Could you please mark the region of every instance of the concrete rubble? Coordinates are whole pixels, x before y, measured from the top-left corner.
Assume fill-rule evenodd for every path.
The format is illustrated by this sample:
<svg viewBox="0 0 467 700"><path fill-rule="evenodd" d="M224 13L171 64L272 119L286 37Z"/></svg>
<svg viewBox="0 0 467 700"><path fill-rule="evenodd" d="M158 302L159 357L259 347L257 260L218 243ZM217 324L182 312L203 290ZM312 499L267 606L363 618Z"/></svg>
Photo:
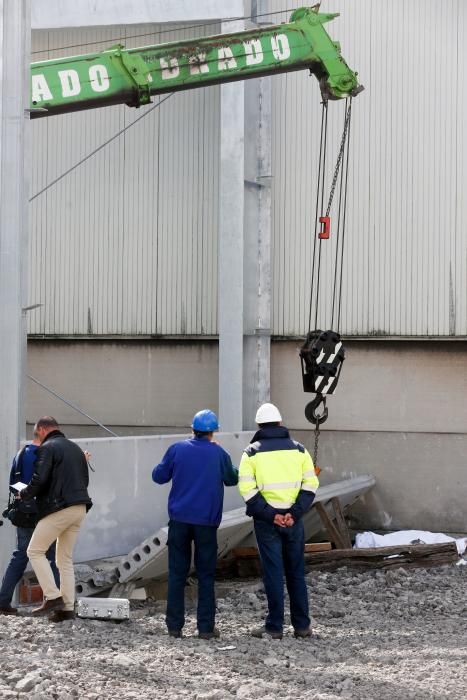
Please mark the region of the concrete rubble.
<svg viewBox="0 0 467 700"><path fill-rule="evenodd" d="M116 569L116 561L108 560L100 560L99 563L92 566L87 564L79 564L75 565L76 594L78 597L85 596L91 596L97 593L111 588L118 580Z"/></svg>
<svg viewBox="0 0 467 700"><path fill-rule="evenodd" d="M282 641L256 640L247 635L251 627L261 623L265 606L264 592L260 580L231 582L228 592L219 587L218 624L222 639L203 643L195 638L195 610L190 603L185 639L175 640L166 635L162 600L134 603L131 622L120 624L82 619L55 625L43 619L0 617L0 697L34 700L107 700L121 698L224 700L231 698L272 700L306 698L321 700L349 699L460 700L467 697L466 597L467 567L452 565L431 569L356 572L345 568L331 574L314 571L307 575L315 629L319 636L311 640L294 640L290 626Z"/></svg>

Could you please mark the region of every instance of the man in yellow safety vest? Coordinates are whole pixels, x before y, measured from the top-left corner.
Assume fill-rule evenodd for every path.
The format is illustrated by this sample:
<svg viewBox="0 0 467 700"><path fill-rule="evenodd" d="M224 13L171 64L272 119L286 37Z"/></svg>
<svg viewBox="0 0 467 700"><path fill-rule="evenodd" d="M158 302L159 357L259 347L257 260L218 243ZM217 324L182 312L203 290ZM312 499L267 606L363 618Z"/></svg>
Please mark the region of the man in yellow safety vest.
<svg viewBox="0 0 467 700"><path fill-rule="evenodd" d="M239 490L247 505L246 513L254 519L254 526L263 572L263 579L268 602L268 612L264 627L252 631L252 636L261 637L265 634L276 640L283 637L284 610L284 573L290 601L290 611L295 637L302 638L311 636L307 589L304 574L304 531L302 517L312 505L319 483L310 454L301 444L291 439L287 428L281 425L282 417L277 407L270 403L265 403L257 410L256 419L259 429L243 454L239 470Z"/></svg>

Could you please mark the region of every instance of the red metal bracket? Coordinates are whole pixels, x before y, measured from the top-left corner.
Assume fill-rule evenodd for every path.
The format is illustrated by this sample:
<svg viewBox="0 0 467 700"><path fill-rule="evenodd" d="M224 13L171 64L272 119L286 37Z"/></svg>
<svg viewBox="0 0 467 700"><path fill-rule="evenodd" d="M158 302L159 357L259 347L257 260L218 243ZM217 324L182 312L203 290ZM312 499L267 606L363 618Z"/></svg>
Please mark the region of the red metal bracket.
<svg viewBox="0 0 467 700"><path fill-rule="evenodd" d="M330 237L330 217L328 216L322 216L320 217L319 218L319 223L323 225L323 229L319 232L319 236L317 236L321 239L329 239Z"/></svg>

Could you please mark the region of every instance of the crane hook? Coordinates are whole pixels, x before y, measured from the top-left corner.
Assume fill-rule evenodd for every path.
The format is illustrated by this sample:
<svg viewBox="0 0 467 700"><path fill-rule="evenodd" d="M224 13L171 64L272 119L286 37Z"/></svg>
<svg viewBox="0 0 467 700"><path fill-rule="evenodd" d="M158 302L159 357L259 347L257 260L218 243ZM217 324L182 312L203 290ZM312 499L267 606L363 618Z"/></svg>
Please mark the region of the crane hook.
<svg viewBox="0 0 467 700"><path fill-rule="evenodd" d="M305 415L308 421L312 423L316 426L320 425L326 421L328 416L328 409L326 405L326 397L321 394L317 394L314 400L308 403L305 408ZM323 410L321 414L317 414L316 412L321 403L323 406Z"/></svg>

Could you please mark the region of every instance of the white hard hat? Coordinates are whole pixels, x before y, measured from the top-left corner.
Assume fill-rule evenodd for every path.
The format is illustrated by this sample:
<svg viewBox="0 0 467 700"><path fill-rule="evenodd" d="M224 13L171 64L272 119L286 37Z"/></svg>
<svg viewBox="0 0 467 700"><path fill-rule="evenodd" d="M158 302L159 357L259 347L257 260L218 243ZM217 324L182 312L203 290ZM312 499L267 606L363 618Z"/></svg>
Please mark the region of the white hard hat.
<svg viewBox="0 0 467 700"><path fill-rule="evenodd" d="M256 423L259 424L279 422L283 421L281 415L278 409L274 404L270 403L264 403L258 408L255 419Z"/></svg>

